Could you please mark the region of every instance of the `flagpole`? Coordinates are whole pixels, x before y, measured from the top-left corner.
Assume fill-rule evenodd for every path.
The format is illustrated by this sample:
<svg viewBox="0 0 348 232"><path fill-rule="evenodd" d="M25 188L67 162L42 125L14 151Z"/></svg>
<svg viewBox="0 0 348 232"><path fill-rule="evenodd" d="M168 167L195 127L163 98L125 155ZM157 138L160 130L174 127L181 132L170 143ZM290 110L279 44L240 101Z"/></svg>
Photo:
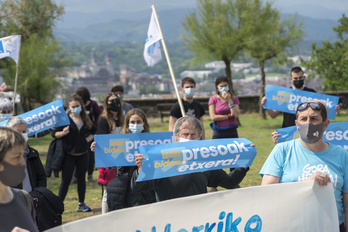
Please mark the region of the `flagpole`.
<svg viewBox="0 0 348 232"><path fill-rule="evenodd" d="M17 114L16 107L15 109L16 95L17 88L18 72L18 68L19 64L16 65L16 69L15 84L14 89L13 104L13 109L15 114L13 115ZM18 60L19 62L19 59Z"/></svg>
<svg viewBox="0 0 348 232"><path fill-rule="evenodd" d="M17 84L18 78L19 62L20 56L20 46L19 48L18 55L18 59L16 65L16 70L15 83L14 90L13 103L13 107L14 113L18 114L17 113L17 111L15 107L16 101ZM19 41L21 42L21 34L19 37Z"/></svg>
<svg viewBox="0 0 348 232"><path fill-rule="evenodd" d="M185 112L181 98L177 88L176 81L172 67L170 59L163 36L159 22L155 8L155 6L153 5L151 6L154 14L156 23L160 34L163 48L166 58L170 73L174 87L175 92L178 100L179 105L181 110L182 116L185 116Z"/></svg>

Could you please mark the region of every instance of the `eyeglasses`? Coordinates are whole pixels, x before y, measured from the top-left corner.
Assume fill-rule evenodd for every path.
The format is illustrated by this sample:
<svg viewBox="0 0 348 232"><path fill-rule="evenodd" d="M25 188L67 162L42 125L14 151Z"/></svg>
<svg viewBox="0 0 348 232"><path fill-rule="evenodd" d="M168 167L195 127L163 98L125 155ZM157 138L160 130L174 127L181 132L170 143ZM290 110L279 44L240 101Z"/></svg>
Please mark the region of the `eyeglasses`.
<svg viewBox="0 0 348 232"><path fill-rule="evenodd" d="M310 108L314 110L318 110L322 113L321 114L324 122L327 118L327 114L325 106L321 103L317 102L303 102L305 103L301 103L297 108L296 112L304 110L308 108L308 106L312 107Z"/></svg>

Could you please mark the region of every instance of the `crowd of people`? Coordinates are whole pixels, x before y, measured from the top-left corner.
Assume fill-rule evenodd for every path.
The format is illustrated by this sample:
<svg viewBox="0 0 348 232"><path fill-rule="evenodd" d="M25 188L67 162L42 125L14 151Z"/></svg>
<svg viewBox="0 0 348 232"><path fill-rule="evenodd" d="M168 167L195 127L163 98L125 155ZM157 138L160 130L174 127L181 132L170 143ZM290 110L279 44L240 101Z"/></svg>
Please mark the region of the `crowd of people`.
<svg viewBox="0 0 348 232"><path fill-rule="evenodd" d="M70 125L55 128L51 133L54 138L60 140L65 154L61 171L61 181L58 196L63 203L71 183L77 183L78 196L77 211L86 212L93 210L85 203L86 187L86 180L92 182L95 163L94 154L95 148L94 135L107 134L121 134L150 132L150 127L144 112L123 101L124 91L123 86L114 86L104 99L102 108L92 100L88 89L82 87L69 97L66 113L69 117ZM348 185L348 163L347 151L342 148L323 141L323 133L329 124L328 109L323 101L308 101L297 106L296 114L283 113L284 118L282 127L296 126L301 138L276 145L261 169L262 185L299 181L304 165L324 165L330 172L318 172L310 173L301 180L316 180L322 187L333 181L341 231L347 231L344 224L348 219ZM8 120L6 127L0 127L0 222L7 221L5 230L0 227L0 231L39 231L32 208L28 207L27 194L39 187L47 188L47 180L45 171L40 160L38 152L27 144L28 137L25 120L12 115L13 109L12 100L0 96L0 121ZM135 166L112 167L100 167L98 181L102 191L101 210L103 214L115 210L193 195L207 193L207 187L211 187L213 192L219 186L228 189L238 188L250 167L243 167L232 169L228 173L223 170L207 171L149 181L135 182L142 168L144 158L143 154L135 154ZM210 98L208 104L213 138L206 138L203 125L204 107L194 98L196 83L193 78L187 77L182 80L183 106L186 115L182 115L179 103L174 104L171 110L168 129L173 132L176 143L196 140L230 138L238 138L238 118L240 114L240 103L238 98L231 90L228 78L220 75L215 82L215 95ZM316 92L304 86L305 75L301 67L294 67L290 72L291 89ZM266 110L272 118L279 116L280 112L272 110ZM280 133L274 132L271 139L276 143ZM8 212L21 213L20 217L12 218ZM262 106L268 100L264 97L261 101ZM320 136L312 136L315 131Z"/></svg>

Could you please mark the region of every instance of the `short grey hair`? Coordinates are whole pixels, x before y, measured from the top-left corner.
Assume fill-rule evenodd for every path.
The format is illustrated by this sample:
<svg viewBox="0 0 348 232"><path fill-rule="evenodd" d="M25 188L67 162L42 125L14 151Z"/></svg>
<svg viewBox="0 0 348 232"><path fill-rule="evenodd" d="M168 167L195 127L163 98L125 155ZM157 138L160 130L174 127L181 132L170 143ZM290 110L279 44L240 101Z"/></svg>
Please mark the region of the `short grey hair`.
<svg viewBox="0 0 348 232"><path fill-rule="evenodd" d="M8 98L4 97L0 97L0 114L5 108L7 109L11 112L13 112L13 102Z"/></svg>
<svg viewBox="0 0 348 232"><path fill-rule="evenodd" d="M173 129L174 136L178 136L179 138L179 133L183 127L187 128L187 127L198 130L198 135L200 140L202 137L203 131L203 127L201 121L194 117L189 116L185 116L180 118L175 122Z"/></svg>
<svg viewBox="0 0 348 232"><path fill-rule="evenodd" d="M12 117L7 121L6 126L7 127L13 128L14 126L19 125L23 125L21 124L27 125L25 120L22 118L15 116Z"/></svg>

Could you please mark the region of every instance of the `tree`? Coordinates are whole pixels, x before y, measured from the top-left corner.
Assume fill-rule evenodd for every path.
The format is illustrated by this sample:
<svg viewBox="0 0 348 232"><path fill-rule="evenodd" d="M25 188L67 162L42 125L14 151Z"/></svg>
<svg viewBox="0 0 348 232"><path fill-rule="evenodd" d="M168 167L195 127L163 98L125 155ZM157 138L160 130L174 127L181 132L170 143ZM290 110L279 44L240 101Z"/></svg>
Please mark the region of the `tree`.
<svg viewBox="0 0 348 232"><path fill-rule="evenodd" d="M230 66L232 60L237 58L242 50L246 48L246 40L252 36L253 23L250 15L254 14L253 10L254 4L259 0L197 0L198 4L198 13L194 12L187 16L187 17L183 23L184 30L187 32L183 36L187 46L191 50L196 54L195 61L201 61L222 60L225 64L225 71L233 90L232 78L232 74Z"/></svg>
<svg viewBox="0 0 348 232"><path fill-rule="evenodd" d="M260 1L254 8L255 14L250 16L255 18L252 20L256 23L252 24L255 28L254 30L255 36L248 40L247 53L259 63L261 73L260 94L260 101L265 94L266 75L265 72L265 62L271 59L275 59L275 63L285 63L288 52L292 47L302 40L303 34L304 36L302 22L298 23L296 21L297 17L296 15L287 18L281 21L280 18L280 12L276 9L272 7L272 3L267 2L264 7ZM260 102L259 112L263 118L267 118L265 112Z"/></svg>
<svg viewBox="0 0 348 232"><path fill-rule="evenodd" d="M62 93L62 87L59 81L55 77L61 69L69 64L67 60L64 59L65 53L59 53L60 49L56 40L49 41L45 38L41 38L32 35L29 39L26 40L25 45L21 47L21 51L19 63L18 83L17 87L21 97L21 103L23 111L28 111L36 108L35 103L46 104L54 100L57 94ZM13 85L16 69L16 65L9 65L7 69L3 72L6 82Z"/></svg>
<svg viewBox="0 0 348 232"><path fill-rule="evenodd" d="M0 37L16 34L22 35L20 56L19 61L18 86L18 92L21 96L21 102L22 108L26 111L35 108L35 103L45 104L54 99L57 92L61 87L60 83L54 78L61 69L69 64L69 61L65 58L65 54L53 36L53 28L57 19L65 12L62 6L58 6L51 0L7 0L2 6L2 10L6 13L6 17L0 18ZM14 85L15 69L14 62L2 61L1 66L5 68L4 77L6 82L11 85Z"/></svg>
<svg viewBox="0 0 348 232"><path fill-rule="evenodd" d="M323 88L324 91L329 91L348 90L348 18L344 15L341 16L343 17L339 19L339 26L332 29L337 33L338 38L339 39L332 44L329 40L322 43L322 48L318 48L316 44L312 44L312 53L311 58L308 62L303 62L303 65L310 70L310 73L318 76L323 79L324 79Z"/></svg>

